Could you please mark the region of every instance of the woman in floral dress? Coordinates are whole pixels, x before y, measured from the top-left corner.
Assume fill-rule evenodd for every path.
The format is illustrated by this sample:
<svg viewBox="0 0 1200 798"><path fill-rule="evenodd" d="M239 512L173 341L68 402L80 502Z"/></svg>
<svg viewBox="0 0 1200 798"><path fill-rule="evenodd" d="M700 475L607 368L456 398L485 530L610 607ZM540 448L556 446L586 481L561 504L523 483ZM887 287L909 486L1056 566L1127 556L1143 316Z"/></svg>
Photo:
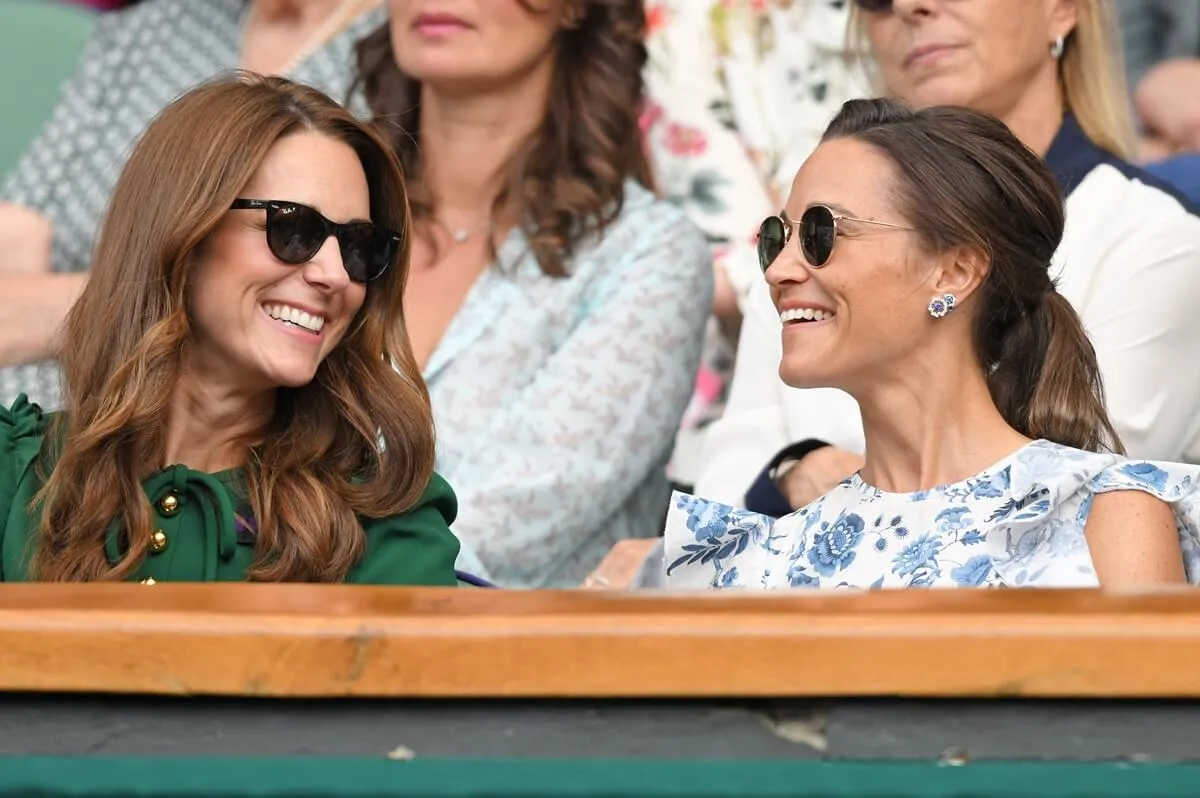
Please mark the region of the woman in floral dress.
<svg viewBox="0 0 1200 798"><path fill-rule="evenodd" d="M782 217L768 217L760 231L759 257L783 326L780 377L793 388L832 387L848 392L861 406L866 443L865 466L819 499L780 520L677 494L667 521L664 563L667 587L773 587L1076 586L1134 587L1200 581L1199 467L1127 460L1105 409L1096 356L1076 314L1049 276L1050 261L1063 235L1062 195L1047 166L994 117L961 108L935 107L915 112L886 99L848 102L796 177Z"/></svg>

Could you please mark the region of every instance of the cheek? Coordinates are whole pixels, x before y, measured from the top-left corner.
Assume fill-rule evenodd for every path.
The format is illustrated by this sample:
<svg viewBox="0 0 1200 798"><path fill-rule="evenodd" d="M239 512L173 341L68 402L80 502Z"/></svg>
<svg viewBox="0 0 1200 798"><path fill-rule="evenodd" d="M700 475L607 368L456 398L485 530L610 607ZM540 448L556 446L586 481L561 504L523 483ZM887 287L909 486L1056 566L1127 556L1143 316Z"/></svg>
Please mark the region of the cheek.
<svg viewBox="0 0 1200 798"><path fill-rule="evenodd" d="M486 37L494 48L489 50L489 57L504 62L526 62L535 61L549 50L558 34L558 21L561 17L560 4L542 1L529 3L527 8L517 0L491 0L480 4L480 11L486 10L487 27Z"/></svg>
<svg viewBox="0 0 1200 798"><path fill-rule="evenodd" d="M900 78L902 62L907 53L908 46L897 29L885 22L868 24L865 39L865 43L874 57L882 75L890 87L891 81Z"/></svg>
<svg viewBox="0 0 1200 798"><path fill-rule="evenodd" d="M364 305L367 291L366 286L357 283L353 283L345 289L344 293L347 319L353 319Z"/></svg>

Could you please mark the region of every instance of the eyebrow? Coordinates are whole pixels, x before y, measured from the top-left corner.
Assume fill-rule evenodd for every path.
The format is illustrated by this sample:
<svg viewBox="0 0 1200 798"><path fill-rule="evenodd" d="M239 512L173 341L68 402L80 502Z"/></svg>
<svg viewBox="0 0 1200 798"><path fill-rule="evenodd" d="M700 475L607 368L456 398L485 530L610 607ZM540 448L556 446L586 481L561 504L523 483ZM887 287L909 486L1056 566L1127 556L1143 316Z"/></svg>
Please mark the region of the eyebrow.
<svg viewBox="0 0 1200 798"><path fill-rule="evenodd" d="M811 203L806 209L815 205L822 205L832 210L836 213L851 217L857 216L855 213L846 207L834 202L823 202Z"/></svg>
<svg viewBox="0 0 1200 798"><path fill-rule="evenodd" d="M813 202L804 207L805 211L815 206L823 206L828 208L837 214L852 218L857 218L855 214L846 207L834 202ZM792 219L784 208L779 213L781 218L790 221L798 221L800 218Z"/></svg>

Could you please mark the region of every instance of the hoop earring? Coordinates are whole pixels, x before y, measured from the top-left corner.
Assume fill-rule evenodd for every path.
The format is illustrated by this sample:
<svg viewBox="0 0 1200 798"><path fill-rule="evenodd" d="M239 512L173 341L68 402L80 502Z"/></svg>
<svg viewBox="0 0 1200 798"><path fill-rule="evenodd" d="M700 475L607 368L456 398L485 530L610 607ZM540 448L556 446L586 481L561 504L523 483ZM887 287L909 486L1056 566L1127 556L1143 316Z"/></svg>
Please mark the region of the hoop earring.
<svg viewBox="0 0 1200 798"><path fill-rule="evenodd" d="M947 293L940 297L934 297L930 302L928 306L928 312L931 317L936 318L942 318L954 310L957 302L956 297L951 293Z"/></svg>
<svg viewBox="0 0 1200 798"><path fill-rule="evenodd" d="M1059 35L1050 46L1050 53L1053 59L1058 60L1062 58L1065 48L1065 40L1063 36Z"/></svg>

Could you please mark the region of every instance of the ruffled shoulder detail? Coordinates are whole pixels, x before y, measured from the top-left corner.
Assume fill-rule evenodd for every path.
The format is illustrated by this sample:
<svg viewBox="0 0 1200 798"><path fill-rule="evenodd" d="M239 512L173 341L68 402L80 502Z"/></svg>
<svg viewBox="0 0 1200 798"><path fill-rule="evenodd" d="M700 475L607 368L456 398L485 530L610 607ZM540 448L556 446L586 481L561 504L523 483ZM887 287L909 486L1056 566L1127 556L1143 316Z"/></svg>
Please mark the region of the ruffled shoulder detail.
<svg viewBox="0 0 1200 798"><path fill-rule="evenodd" d="M28 550L27 543L30 527L23 508L37 492L39 485L32 467L40 452L51 418L35 404L29 402L25 395L19 395L10 408L0 407L0 581L15 581L24 570L19 564Z"/></svg>
<svg viewBox="0 0 1200 798"><path fill-rule="evenodd" d="M1122 490L1138 490L1149 494L1171 505L1175 515L1187 578L1190 584L1200 584L1200 467L1188 464L1142 461L1126 461L1105 469L1089 482L1088 487L1093 494Z"/></svg>
<svg viewBox="0 0 1200 798"><path fill-rule="evenodd" d="M1060 587L1093 587L1096 579L1084 533L1093 495L1114 490L1139 490L1170 504L1175 514L1188 582L1200 582L1200 467L1185 464L1130 461L1113 454L1087 452L1041 441L1027 447L1012 465L1012 500L1005 506L995 543L1003 545L1003 551L994 551L994 564L1004 583L1013 587L1048 583ZM1064 507L1075 508L1071 513L1062 511Z"/></svg>
<svg viewBox="0 0 1200 798"><path fill-rule="evenodd" d="M8 410L0 406L0 474L11 469L11 478L19 479L21 475L38 454L41 449L44 437L49 426L49 417L37 404L29 402L26 394L20 394ZM0 485L6 483L4 477L0 475Z"/></svg>

